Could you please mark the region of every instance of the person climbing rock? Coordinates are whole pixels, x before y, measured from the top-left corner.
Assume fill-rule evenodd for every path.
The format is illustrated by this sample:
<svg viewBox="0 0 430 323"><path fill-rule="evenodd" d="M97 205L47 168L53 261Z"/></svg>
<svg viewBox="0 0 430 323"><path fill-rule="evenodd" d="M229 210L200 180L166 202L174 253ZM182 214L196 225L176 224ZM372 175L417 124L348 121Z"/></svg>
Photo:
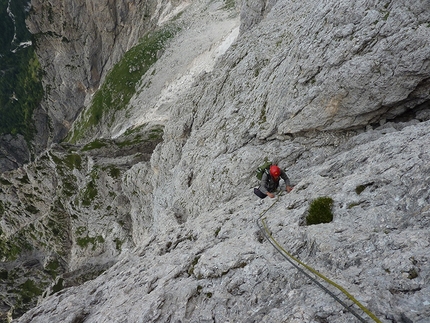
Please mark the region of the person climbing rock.
<svg viewBox="0 0 430 323"><path fill-rule="evenodd" d="M290 183L289 179L285 172L276 165L271 165L269 169L263 173L261 180L260 186L258 188L254 188L254 193L262 199L268 196L273 199L275 196L274 192L278 189L281 177L285 183L285 190L289 193L293 188Z"/></svg>

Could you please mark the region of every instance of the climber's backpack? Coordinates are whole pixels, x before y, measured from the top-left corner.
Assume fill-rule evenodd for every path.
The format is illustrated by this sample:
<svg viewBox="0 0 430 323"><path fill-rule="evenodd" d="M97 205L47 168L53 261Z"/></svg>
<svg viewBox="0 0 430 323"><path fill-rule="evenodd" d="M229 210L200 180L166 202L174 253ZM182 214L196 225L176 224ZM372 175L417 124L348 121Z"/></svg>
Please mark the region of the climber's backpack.
<svg viewBox="0 0 430 323"><path fill-rule="evenodd" d="M265 171L268 175L269 173L269 169L272 164L270 161L266 161L266 162L257 168L256 172L256 176L260 181Z"/></svg>

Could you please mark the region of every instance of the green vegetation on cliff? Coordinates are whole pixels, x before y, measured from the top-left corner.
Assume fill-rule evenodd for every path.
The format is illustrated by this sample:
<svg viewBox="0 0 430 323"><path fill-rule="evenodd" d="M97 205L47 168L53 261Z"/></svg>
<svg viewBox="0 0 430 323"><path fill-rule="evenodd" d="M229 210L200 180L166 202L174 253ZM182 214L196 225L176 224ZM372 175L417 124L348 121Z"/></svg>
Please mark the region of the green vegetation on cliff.
<svg viewBox="0 0 430 323"><path fill-rule="evenodd" d="M24 8L28 5L28 1L24 0L10 1L4 0L0 0L0 24L2 32L0 35L0 95L0 134L22 134L27 140L31 140L34 134L33 115L33 111L40 103L43 97L43 89L41 81L41 77L42 71L33 47L27 42L25 46L21 46L21 43L30 41L31 36L25 26L25 19L26 13ZM8 12L8 4L9 10L13 13L14 21Z"/></svg>
<svg viewBox="0 0 430 323"><path fill-rule="evenodd" d="M84 137L87 132L102 121L109 123L113 121L112 112L124 109L136 91L136 87L141 78L158 59L159 54L165 47L167 40L174 36L176 29L168 27L148 34L140 41L140 43L128 51L124 56L113 68L108 74L104 83L96 93L90 106L75 123L73 131L69 134L68 141L75 143L80 139Z"/></svg>

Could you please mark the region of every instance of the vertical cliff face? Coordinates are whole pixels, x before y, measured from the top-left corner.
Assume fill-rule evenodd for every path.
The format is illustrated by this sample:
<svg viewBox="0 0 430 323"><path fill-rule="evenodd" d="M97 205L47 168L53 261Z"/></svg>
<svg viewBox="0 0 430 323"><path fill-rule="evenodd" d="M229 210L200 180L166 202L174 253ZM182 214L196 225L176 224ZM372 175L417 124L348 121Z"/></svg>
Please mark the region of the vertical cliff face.
<svg viewBox="0 0 430 323"><path fill-rule="evenodd" d="M64 138L81 110L86 106L106 75L113 65L118 62L125 52L135 45L144 34L155 27L167 14L177 6L180 2L173 4L169 1L96 1L38 1L32 1L31 15L28 20L29 29L35 36L38 55L45 73L44 84L46 91L47 98L42 106L52 121L52 136L51 141L56 142Z"/></svg>
<svg viewBox="0 0 430 323"><path fill-rule="evenodd" d="M14 95L11 90L3 105L15 104L9 107L2 106L6 109L0 131L5 134L0 140L0 171L9 170L20 166L42 151L52 143L58 142L66 136L73 122L82 110L89 102L113 64L117 63L124 53L136 44L141 37L175 12L178 7L183 7L183 2L159 1L132 1L120 2L112 1L98 2L78 1L74 2L50 1L41 0L25 4L24 1L14 2L12 6L6 2L2 7L5 11L4 15L10 20L6 12L6 8L14 20L11 30L5 21L4 50L9 51L11 44L19 49L20 53L36 48L38 58L42 65L43 75L43 89L36 93L32 87L33 79L41 73L30 64L23 71L32 71L28 81L24 81L23 73L19 72L5 77L7 81L19 74L20 82L25 83L25 88L17 87ZM33 36L31 41L23 19L28 13L27 26ZM17 121L18 131L9 125L18 117L22 119ZM3 66L4 71L9 73L11 69ZM26 40L26 44L21 46L19 42ZM16 70L20 66L13 66L12 70ZM31 46L25 50L20 47ZM18 109L16 101L22 106ZM9 100L9 96L16 99ZM28 37L23 40L23 35Z"/></svg>
<svg viewBox="0 0 430 323"><path fill-rule="evenodd" d="M430 12L423 2L335 1L253 1L203 1L160 3L148 7L133 2L116 4L116 11L109 10L109 2L93 8L89 3L62 8L43 2L36 2L32 30L40 30L42 65L50 69L50 78L62 74L52 104L52 116L58 120L72 120L81 111L70 132L69 142L51 147L33 163L1 176L1 249L5 260L1 274L15 290L5 287L1 292L8 297L1 308L17 316L34 305L36 297L46 291L38 306L20 317L19 322L229 322L353 322L356 318L286 262L265 241L254 220L264 213L270 232L284 248L348 290L382 322L426 322L429 316L429 190L429 103ZM259 203L251 188L258 183L253 172L266 157L285 167L295 187L292 193ZM321 196L331 201L332 222L307 225L310 205ZM69 98L59 88L75 82L85 85L70 100L81 100L73 112L60 110ZM65 48L77 53L83 66L61 72L56 62L67 66ZM139 32L158 24L163 35L165 25L174 31L165 38L153 37L156 33L137 41ZM91 26L93 33L83 36L62 26ZM53 12L67 12L67 24L49 18L49 5ZM101 96L101 110L89 100L98 85ZM367 320L366 314L346 299L349 306ZM58 139L69 126L62 125L56 131ZM108 50L95 53L87 40L99 48ZM120 21L135 21L135 26L122 25ZM49 55L49 47L56 48L56 55ZM113 25L100 21L109 16ZM153 18L144 19L147 8ZM92 62L90 52L99 58Z"/></svg>

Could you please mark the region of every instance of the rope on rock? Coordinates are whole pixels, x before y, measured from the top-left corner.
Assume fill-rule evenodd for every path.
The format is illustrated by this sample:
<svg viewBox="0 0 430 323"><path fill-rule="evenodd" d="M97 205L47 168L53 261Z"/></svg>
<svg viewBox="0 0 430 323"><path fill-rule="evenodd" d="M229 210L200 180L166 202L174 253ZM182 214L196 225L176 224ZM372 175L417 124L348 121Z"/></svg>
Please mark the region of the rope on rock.
<svg viewBox="0 0 430 323"><path fill-rule="evenodd" d="M358 319L362 322L366 323L368 322L353 309L349 306L338 297L334 293L324 286L301 267L299 265L303 266L305 269L319 277L329 284L333 286L343 293L343 294L355 304L375 322L382 323L376 316L356 299L344 288L326 277L313 268L307 265L289 253L274 239L263 216L279 201L279 197L283 194L281 193L269 208L260 213L259 217L256 219L257 224L264 236L281 255L292 265L327 293Z"/></svg>

